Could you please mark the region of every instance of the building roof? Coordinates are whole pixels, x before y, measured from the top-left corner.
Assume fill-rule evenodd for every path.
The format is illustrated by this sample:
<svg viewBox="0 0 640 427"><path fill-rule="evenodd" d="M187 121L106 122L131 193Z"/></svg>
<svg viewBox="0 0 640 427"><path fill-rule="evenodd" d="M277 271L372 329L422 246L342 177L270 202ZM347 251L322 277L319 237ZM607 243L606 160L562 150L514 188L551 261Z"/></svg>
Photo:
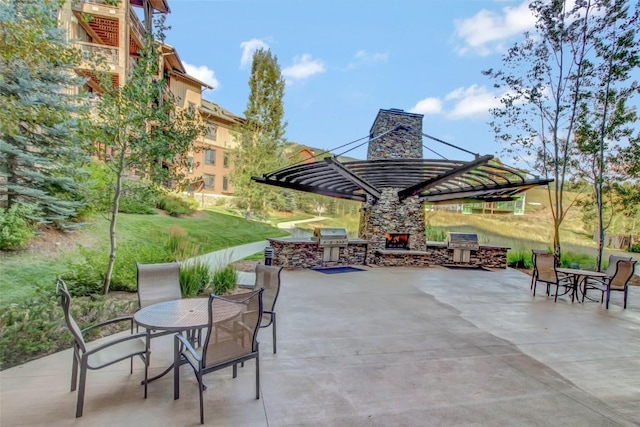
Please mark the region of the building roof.
<svg viewBox="0 0 640 427"><path fill-rule="evenodd" d="M171 11L168 4L168 0L148 0L154 10L158 11L162 13L170 13ZM143 0L130 0L130 4L139 7L143 7Z"/></svg>
<svg viewBox="0 0 640 427"><path fill-rule="evenodd" d="M209 115L228 122L232 124L241 124L244 122L244 118L236 115L214 103L203 98L202 100L202 104L199 110L203 114Z"/></svg>
<svg viewBox="0 0 640 427"><path fill-rule="evenodd" d="M421 201L435 204L454 201L482 201L486 202L512 200L514 196L533 187L547 184L553 180L529 176L526 172L507 166L493 160L493 155L479 156L474 161L430 159L390 159L341 162L332 157L311 163L298 164L251 179L259 183L333 197L361 201L380 199L381 190L388 188L396 189L400 200L417 195Z"/></svg>

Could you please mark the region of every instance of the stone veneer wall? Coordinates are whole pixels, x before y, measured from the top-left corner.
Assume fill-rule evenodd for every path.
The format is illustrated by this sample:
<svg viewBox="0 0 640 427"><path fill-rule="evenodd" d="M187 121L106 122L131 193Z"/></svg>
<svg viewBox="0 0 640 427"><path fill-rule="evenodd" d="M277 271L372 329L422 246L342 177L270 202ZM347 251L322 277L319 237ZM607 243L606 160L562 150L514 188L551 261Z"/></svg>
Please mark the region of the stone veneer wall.
<svg viewBox="0 0 640 427"><path fill-rule="evenodd" d="M370 138L374 137L398 126L402 126L405 128L390 132L382 137L369 142L367 160L390 159L406 159L415 158L420 159L423 157L422 134L422 123L423 115L419 114L408 113L401 110L390 109L392 110L380 110L370 130Z"/></svg>
<svg viewBox="0 0 640 427"><path fill-rule="evenodd" d="M375 264L377 259L374 255L376 250L385 250L385 233L409 233L409 249L424 252L426 244L424 213L424 206L414 197L399 201L397 194L403 188L383 188L381 192L381 198L377 200L370 200L362 206L361 210L359 230L359 238L369 241L368 254L370 263ZM376 139L369 141L367 160L399 159L421 159L423 155L422 136L422 123L423 115L410 113L395 109L390 110L380 110L370 130L370 134L372 138L398 126L403 127ZM397 170L398 175L402 176L402 170ZM414 264L407 259L407 263Z"/></svg>
<svg viewBox="0 0 640 427"><path fill-rule="evenodd" d="M273 264L289 269L302 268L343 266L352 265L365 265L367 253L367 242L351 243L346 247L340 247L339 261L323 261L324 252L324 248L320 247L317 242L309 241L286 241L286 239L269 239L269 244L274 250Z"/></svg>
<svg viewBox="0 0 640 427"><path fill-rule="evenodd" d="M359 228L359 238L369 241L369 253L385 249L385 233L409 233L409 246L410 250L424 251L426 247L426 234L424 218L424 208L423 203L419 202L417 197L412 197L401 202L397 198L398 189L390 188L384 188L380 199L374 204L362 204Z"/></svg>
<svg viewBox="0 0 640 427"><path fill-rule="evenodd" d="M467 264L458 264L453 262L453 250L446 247L446 244L440 243L428 242L426 245L426 251L419 253L413 251L391 250L378 250L368 256L369 264L373 264L386 267L405 266L421 267L431 265L461 265L471 267L502 268L507 268L507 257L508 247L485 245L480 246L479 251L471 251L470 262Z"/></svg>

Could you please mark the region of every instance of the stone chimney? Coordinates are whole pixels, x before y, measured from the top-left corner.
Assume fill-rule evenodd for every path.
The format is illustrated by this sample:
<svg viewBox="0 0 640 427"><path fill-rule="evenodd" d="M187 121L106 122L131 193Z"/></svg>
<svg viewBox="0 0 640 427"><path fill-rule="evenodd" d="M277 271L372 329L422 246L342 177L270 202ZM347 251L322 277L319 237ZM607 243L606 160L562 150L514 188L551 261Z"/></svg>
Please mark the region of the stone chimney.
<svg viewBox="0 0 640 427"><path fill-rule="evenodd" d="M426 251L426 241L423 203L415 196L399 201L397 193L404 188L382 188L380 200L369 200L362 205L360 216L359 237L369 241L367 258L369 263L375 263L377 251L385 250L387 233L409 234L408 247L414 251ZM410 113L397 109L380 110L371 128L367 160L422 159L423 154L422 139L422 123L423 115ZM388 130L393 130L379 138L372 139ZM398 170L397 174L402 177L402 170Z"/></svg>
<svg viewBox="0 0 640 427"><path fill-rule="evenodd" d="M367 160L421 158L423 157L422 136L422 125L423 115L420 114L408 113L400 109L393 109L385 110L381 109L378 114L370 130L370 141L368 147ZM372 138L397 127L400 129L392 131L377 139Z"/></svg>

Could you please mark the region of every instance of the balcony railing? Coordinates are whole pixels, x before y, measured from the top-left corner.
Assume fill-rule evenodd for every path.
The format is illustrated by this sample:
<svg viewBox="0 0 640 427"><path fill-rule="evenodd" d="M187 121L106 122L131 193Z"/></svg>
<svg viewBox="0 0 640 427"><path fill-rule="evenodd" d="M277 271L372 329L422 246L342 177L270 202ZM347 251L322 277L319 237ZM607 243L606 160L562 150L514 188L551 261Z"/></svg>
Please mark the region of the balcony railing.
<svg viewBox="0 0 640 427"><path fill-rule="evenodd" d="M136 37L140 42L140 43L144 43L144 35L146 34L146 30L144 26L135 12L130 8L129 12L131 25L129 26L134 33Z"/></svg>
<svg viewBox="0 0 640 427"><path fill-rule="evenodd" d="M83 4L90 4L108 7L113 8L119 8L121 1L105 0L73 0L72 4L74 9L82 9Z"/></svg>
<svg viewBox="0 0 640 427"><path fill-rule="evenodd" d="M101 59L110 65L118 65L119 61L119 54L118 49L113 47L95 44L87 42L78 41L76 43L81 49L83 57L86 61L96 61Z"/></svg>

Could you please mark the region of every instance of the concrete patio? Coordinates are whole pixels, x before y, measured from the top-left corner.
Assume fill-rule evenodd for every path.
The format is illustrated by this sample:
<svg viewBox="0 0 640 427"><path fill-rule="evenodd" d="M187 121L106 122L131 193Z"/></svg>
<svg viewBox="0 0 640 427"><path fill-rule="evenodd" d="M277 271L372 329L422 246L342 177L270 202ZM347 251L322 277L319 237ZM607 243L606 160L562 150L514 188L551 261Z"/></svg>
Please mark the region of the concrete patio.
<svg viewBox="0 0 640 427"><path fill-rule="evenodd" d="M249 362L233 380L230 369L206 376L205 424L217 426L492 426L501 425L564 426L640 426L640 287L631 287L628 310L621 309L621 295L615 293L609 311L598 303L572 303L565 295L556 302L544 295L531 297L528 276L515 270L486 271L434 268L377 268L362 272L329 275L309 270L285 271L278 307L278 355L271 354L271 330L261 330L261 400L254 399L254 362ZM143 399L141 360L134 361L134 375L129 375L128 361L89 373L83 418L74 419L76 394L69 391L71 352L67 350L0 373L0 426L127 426L199 426L197 383L192 373L183 365L180 400L173 401L173 381L170 375L149 385L149 398ZM153 340L151 374L161 372L172 360L170 336Z"/></svg>

